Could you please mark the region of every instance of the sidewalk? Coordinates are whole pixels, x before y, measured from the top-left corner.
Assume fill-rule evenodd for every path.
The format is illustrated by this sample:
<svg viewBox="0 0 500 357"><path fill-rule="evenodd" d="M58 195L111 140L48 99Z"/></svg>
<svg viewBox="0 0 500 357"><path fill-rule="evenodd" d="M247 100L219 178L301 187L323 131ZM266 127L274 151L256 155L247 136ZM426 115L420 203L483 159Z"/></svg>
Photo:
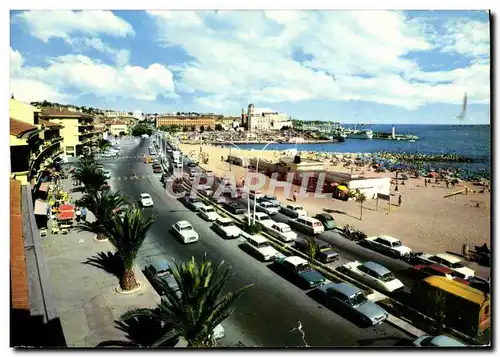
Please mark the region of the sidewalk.
<svg viewBox="0 0 500 357"><path fill-rule="evenodd" d="M93 239L95 235L85 232L79 232L74 228L66 235L49 235L41 240L54 291L54 303L57 308L68 347L94 347L101 342L111 340L121 340L126 341L125 333L115 328L114 323L123 313L135 308L154 307L161 299L136 265L135 270L136 280L143 286L139 292L128 295L118 294L115 290L119 283L118 279L113 275L99 268L84 263L90 258L101 252L114 252L115 250L109 242L98 242ZM62 181L65 190L71 190L72 186L70 178ZM73 200L81 197L81 193L70 193ZM95 219L89 211L88 220Z"/></svg>

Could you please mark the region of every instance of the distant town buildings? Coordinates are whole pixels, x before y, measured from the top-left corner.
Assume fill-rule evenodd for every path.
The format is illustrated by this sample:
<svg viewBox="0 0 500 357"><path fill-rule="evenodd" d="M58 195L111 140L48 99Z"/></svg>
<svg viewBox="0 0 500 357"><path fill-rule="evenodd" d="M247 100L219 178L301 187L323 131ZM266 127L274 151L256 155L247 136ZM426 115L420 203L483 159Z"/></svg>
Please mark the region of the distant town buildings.
<svg viewBox="0 0 500 357"><path fill-rule="evenodd" d="M121 111L105 111L104 114L105 117L124 117L129 116L129 112Z"/></svg>
<svg viewBox="0 0 500 357"><path fill-rule="evenodd" d="M287 115L283 113L262 111L256 110L254 104L249 104L246 115L244 112L244 109L242 109L242 118L241 116L242 125L246 127L248 131L265 131L280 130L284 127L292 127L293 123Z"/></svg>
<svg viewBox="0 0 500 357"><path fill-rule="evenodd" d="M191 128L193 127L198 131L202 125L205 129L209 127L213 130L215 127L217 117L213 116L200 116L192 117L170 116L164 116L162 117L156 117L156 127L169 126L175 126Z"/></svg>

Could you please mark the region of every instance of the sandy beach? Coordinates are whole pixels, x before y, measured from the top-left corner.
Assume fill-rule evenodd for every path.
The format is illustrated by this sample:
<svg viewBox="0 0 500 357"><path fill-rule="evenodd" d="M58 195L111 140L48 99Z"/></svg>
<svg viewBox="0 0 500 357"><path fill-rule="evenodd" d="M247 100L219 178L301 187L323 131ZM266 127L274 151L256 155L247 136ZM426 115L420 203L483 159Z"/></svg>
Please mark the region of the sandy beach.
<svg viewBox="0 0 500 357"><path fill-rule="evenodd" d="M376 200L367 200L363 205L363 219L360 220L360 204L354 201L343 201L330 198L318 199L311 197L298 199L297 203L303 205L310 216L323 212L331 213L340 227L349 224L370 236L385 234L399 238L414 251L433 253L449 251L461 253L463 243L472 246L487 243L490 248L490 192L461 194L447 198L443 198L446 194L462 189L466 186L475 191L479 188L464 181L454 188L447 188L444 182L438 184L432 183L425 186L424 179L409 178L404 185L399 185L399 193L402 197L402 206L393 205L389 214L388 202L379 202L378 212L376 208ZM231 149L207 145L203 145L202 150L209 158L208 164L201 164L204 168L222 176L234 175L237 180L245 174L245 169L231 164L231 172L229 163L220 161L222 156L226 159ZM395 177L395 173L377 173L366 167L361 168L355 167L353 172L371 177ZM255 157L260 154L260 150L240 150L232 147L231 154L236 156ZM276 151L264 151L260 158L276 161L283 153ZM180 148L186 154L200 152L200 145L181 144ZM327 164L328 170L340 172L351 172L350 168L339 165ZM291 197L284 197L283 189L277 189L274 193L283 203ZM270 179L261 191L266 192Z"/></svg>

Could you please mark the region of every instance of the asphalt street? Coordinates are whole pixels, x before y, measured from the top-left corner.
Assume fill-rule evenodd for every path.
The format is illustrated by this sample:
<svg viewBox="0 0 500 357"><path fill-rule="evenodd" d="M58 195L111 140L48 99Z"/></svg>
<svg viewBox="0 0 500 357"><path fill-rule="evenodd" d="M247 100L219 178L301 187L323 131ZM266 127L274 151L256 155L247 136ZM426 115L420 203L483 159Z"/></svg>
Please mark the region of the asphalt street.
<svg viewBox="0 0 500 357"><path fill-rule="evenodd" d="M152 227L139 253L138 263L142 268L149 257L160 256L170 261L183 261L193 256L200 261L205 254L216 264L222 261L232 267L233 277L229 280L227 288L230 292L250 283L255 284L236 301L234 314L223 323L226 331L226 343L235 343L239 341L248 346L281 347L303 346L301 335L298 331L290 331L301 321L309 346L391 346L403 338L409 338L404 333L385 323L371 328L360 328L350 321L318 303L307 295L306 292L280 276L270 269L268 264L260 262L240 248L241 240L225 240L210 229L210 223L204 221L193 212L185 208L177 199L167 196L158 176L153 175L151 165L143 163L141 156L147 151L152 139L135 140L129 138L121 141L121 156L139 157L135 159L123 160L107 159L102 161L105 167L111 170L113 176L147 175L146 179L125 181L111 180L112 190L119 190L136 201L140 193L149 193L154 201L154 207L145 209L146 214L155 214L158 218ZM188 245L181 244L170 232L171 226L176 222L184 219L189 220L200 236L200 242ZM340 248L345 242L337 242L339 237L324 235ZM354 248L347 246L346 255Z"/></svg>

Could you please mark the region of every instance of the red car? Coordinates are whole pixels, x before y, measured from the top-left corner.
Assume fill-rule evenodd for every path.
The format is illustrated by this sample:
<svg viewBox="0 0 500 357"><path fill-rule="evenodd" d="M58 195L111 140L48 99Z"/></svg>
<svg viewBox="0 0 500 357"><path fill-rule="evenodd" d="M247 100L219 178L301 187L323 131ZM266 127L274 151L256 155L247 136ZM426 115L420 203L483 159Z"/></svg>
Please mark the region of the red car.
<svg viewBox="0 0 500 357"><path fill-rule="evenodd" d="M471 283L466 280L462 279L457 276L455 271L441 265L435 264L426 265L421 263L420 265L416 265L412 267L413 273L417 275L420 279L424 279L430 276L441 276L446 277L446 276L450 277L454 280L462 283L468 285Z"/></svg>

